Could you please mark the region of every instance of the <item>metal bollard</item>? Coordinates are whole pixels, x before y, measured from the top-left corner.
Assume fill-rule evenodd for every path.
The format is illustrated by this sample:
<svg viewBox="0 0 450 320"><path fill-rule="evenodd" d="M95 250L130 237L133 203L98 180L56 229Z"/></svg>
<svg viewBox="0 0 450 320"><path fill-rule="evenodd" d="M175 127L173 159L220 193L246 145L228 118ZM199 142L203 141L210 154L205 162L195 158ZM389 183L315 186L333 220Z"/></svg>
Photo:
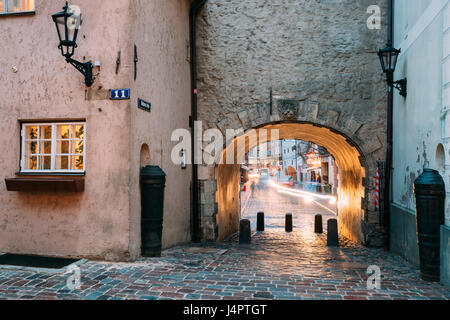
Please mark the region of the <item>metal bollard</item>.
<svg viewBox="0 0 450 320"><path fill-rule="evenodd" d="M292 213L286 213L286 215L285 228L286 232L292 232L293 230L293 226Z"/></svg>
<svg viewBox="0 0 450 320"><path fill-rule="evenodd" d="M327 222L327 246L339 246L338 233L338 227L337 220L335 219L329 219Z"/></svg>
<svg viewBox="0 0 450 320"><path fill-rule="evenodd" d="M142 168L140 173L141 195L141 255L147 257L161 257L162 238L164 207L164 192L166 180L166 175L160 167L156 166L147 166Z"/></svg>
<svg viewBox="0 0 450 320"><path fill-rule="evenodd" d="M242 244L250 244L251 242L251 227L250 220L246 219L244 219L240 221L239 239L239 243Z"/></svg>
<svg viewBox="0 0 450 320"><path fill-rule="evenodd" d="M440 249L441 244L440 233L440 226L445 223L445 184L438 171L424 168L424 172L414 181L414 189L416 204L416 220L419 250L421 276L424 281L439 281L441 272Z"/></svg>
<svg viewBox="0 0 450 320"><path fill-rule="evenodd" d="M258 212L257 215L257 231L264 231L265 226L264 225L264 212Z"/></svg>
<svg viewBox="0 0 450 320"><path fill-rule="evenodd" d="M322 215L318 214L315 217L315 233L323 234L323 228Z"/></svg>

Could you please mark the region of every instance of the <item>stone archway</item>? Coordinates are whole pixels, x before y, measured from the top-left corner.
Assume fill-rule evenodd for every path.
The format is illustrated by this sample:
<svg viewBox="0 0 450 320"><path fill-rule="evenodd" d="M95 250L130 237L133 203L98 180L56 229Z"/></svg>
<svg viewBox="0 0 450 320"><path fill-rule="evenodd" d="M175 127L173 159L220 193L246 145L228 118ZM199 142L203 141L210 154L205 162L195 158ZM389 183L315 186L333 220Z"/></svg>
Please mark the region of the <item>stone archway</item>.
<svg viewBox="0 0 450 320"><path fill-rule="evenodd" d="M248 129L232 141L227 142L224 154L233 148L234 154L242 154L259 144L271 140L270 135L262 135L266 140L259 138L257 141L245 138L249 131L278 130L279 139L295 139L307 141L323 146L332 154L339 168L338 209L339 213L338 218L341 235L369 246L382 246L383 232L379 222L379 214L372 204L375 190L373 180L366 178L376 172L376 163L372 149L367 144L359 145L349 138L346 134L320 124L304 121L285 120L267 123ZM201 189L203 202L201 206L203 235L206 240L221 240L238 230L240 215L240 183L240 165L220 164L211 169L210 181L202 180ZM239 139L246 139L246 143L235 143ZM213 200L213 205L207 206L208 198Z"/></svg>
<svg viewBox="0 0 450 320"><path fill-rule="evenodd" d="M368 49L377 46L385 40L386 28L369 33L361 26L367 23L366 6L360 5L356 6L350 17L339 2L295 0L285 4L257 0L237 1L209 0L200 12L197 28L197 87L198 119L202 120L204 129L219 129L225 137L227 129L241 130L242 134L249 130L275 125L296 124L306 129L293 138L314 141L326 147L337 159L344 149L354 156L346 158L342 153L340 167L360 166L362 173L353 170L341 171L341 185L351 181L362 180L354 193L343 193L356 200L355 205L360 205L354 214L341 217L341 231L367 245L381 247L383 232L375 205L376 162L385 158L386 120L385 79L379 68L375 53ZM238 168L199 166L200 211L201 227L205 241L220 239L237 228L233 206L237 203ZM329 15L319 14L324 12L345 13L334 15L333 26L329 25ZM381 9L385 10L387 3L381 3ZM225 183L231 188L225 189L220 186Z"/></svg>

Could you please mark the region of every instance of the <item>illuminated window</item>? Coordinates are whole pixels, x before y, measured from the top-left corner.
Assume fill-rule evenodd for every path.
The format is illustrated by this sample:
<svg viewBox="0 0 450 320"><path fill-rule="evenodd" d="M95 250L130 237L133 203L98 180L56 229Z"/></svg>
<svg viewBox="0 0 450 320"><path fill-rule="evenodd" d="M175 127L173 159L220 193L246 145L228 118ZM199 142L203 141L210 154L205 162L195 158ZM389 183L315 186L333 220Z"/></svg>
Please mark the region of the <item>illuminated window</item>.
<svg viewBox="0 0 450 320"><path fill-rule="evenodd" d="M22 129L21 131L22 141L21 172L84 172L85 168L85 131L86 127L85 123L56 123L22 124Z"/></svg>
<svg viewBox="0 0 450 320"><path fill-rule="evenodd" d="M35 11L35 1L33 0L0 0L0 14L3 13L5 14L10 13L33 12Z"/></svg>

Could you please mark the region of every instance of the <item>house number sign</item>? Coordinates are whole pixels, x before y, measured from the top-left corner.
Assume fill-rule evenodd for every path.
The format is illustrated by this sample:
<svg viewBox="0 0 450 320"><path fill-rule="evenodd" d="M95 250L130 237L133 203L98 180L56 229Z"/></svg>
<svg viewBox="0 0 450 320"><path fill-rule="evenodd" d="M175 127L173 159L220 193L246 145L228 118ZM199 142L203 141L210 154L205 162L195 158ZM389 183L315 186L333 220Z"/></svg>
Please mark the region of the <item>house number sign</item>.
<svg viewBox="0 0 450 320"><path fill-rule="evenodd" d="M112 100L123 100L130 99L130 89L113 89L112 91L111 89L110 98Z"/></svg>

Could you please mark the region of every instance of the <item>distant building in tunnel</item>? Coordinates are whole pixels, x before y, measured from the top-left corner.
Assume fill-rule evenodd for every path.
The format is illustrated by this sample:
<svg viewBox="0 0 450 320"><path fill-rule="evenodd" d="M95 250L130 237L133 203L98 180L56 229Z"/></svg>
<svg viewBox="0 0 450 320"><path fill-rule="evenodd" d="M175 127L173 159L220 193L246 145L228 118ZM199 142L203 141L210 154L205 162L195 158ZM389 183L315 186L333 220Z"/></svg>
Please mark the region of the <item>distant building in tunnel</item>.
<svg viewBox="0 0 450 320"><path fill-rule="evenodd" d="M310 142L295 140L286 140L282 142L282 150L283 172L288 175L292 175L298 184L303 188L325 193L335 194L337 186L337 175L338 169L335 161L332 155L325 149ZM295 170L295 177L293 174L293 170Z"/></svg>
<svg viewBox="0 0 450 320"><path fill-rule="evenodd" d="M297 180L298 172L298 168L299 162L297 150L297 140L281 140L280 146L281 150L282 166L282 171L285 176L289 175L293 176L294 180Z"/></svg>
<svg viewBox="0 0 450 320"><path fill-rule="evenodd" d="M277 140L275 141L271 141L262 143L255 147L250 150L247 155L247 165L254 168L258 167L265 168L270 168L275 169L280 165L281 157L281 141Z"/></svg>

